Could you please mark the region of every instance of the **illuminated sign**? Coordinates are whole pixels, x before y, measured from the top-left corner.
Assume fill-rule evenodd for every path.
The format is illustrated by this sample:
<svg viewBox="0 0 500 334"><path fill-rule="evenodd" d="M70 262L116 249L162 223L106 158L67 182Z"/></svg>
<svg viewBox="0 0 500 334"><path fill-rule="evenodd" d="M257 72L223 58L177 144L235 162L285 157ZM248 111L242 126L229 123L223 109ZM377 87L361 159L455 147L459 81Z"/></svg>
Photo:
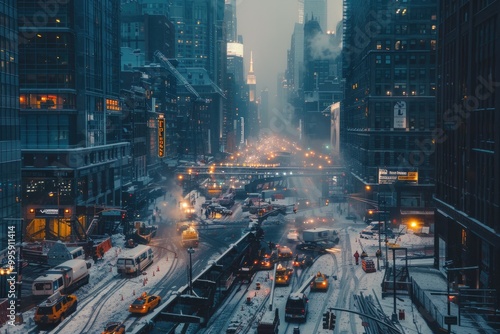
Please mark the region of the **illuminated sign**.
<svg viewBox="0 0 500 334"><path fill-rule="evenodd" d="M160 157L164 157L165 155L165 119L161 117L161 118L158 119L158 156Z"/></svg>
<svg viewBox="0 0 500 334"><path fill-rule="evenodd" d="M35 217L51 217L64 216L64 209L59 209L55 208L57 209L35 209Z"/></svg>
<svg viewBox="0 0 500 334"><path fill-rule="evenodd" d="M418 183L418 171L409 171L395 170L385 169L379 168L378 179L379 177L379 184L392 184L397 182L414 183Z"/></svg>

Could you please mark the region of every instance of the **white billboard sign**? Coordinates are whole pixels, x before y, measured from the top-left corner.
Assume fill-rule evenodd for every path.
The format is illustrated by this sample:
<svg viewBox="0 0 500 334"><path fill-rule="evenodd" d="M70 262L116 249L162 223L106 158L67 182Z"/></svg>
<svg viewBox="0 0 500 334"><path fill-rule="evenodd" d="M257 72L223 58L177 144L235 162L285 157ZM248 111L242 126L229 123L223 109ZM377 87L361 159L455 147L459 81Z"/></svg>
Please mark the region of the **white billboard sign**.
<svg viewBox="0 0 500 334"><path fill-rule="evenodd" d="M397 129L405 129L406 127L406 109L407 111L406 102L404 101L399 101L395 103L394 108L394 128Z"/></svg>

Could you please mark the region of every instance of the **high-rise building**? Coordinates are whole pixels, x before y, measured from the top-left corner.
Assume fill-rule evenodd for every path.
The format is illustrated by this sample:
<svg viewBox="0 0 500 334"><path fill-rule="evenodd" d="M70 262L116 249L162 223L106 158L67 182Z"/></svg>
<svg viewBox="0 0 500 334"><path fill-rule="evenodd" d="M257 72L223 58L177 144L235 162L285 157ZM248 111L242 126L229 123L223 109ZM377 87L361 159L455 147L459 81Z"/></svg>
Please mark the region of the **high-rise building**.
<svg viewBox="0 0 500 334"><path fill-rule="evenodd" d="M432 195L434 187L434 156L422 154L422 147L433 147L432 138L435 121L437 12L437 1L417 2L406 2L345 0L344 5L343 74L345 81L345 95L341 117L341 148L349 164L352 178L352 192L372 200L375 206L391 212L391 219L404 223L412 219L432 229L433 225ZM356 202L362 211L362 203Z"/></svg>
<svg viewBox="0 0 500 334"><path fill-rule="evenodd" d="M242 133L241 128L241 117L246 117L246 102L245 98L247 95L245 91L247 87L245 83L244 62L243 51L244 45L241 43L228 43L227 48L227 72L226 95L227 99L226 104L227 115L224 119L226 133L230 134L232 143L227 145L229 151L234 151L238 146L240 142L245 140L241 136Z"/></svg>
<svg viewBox="0 0 500 334"><path fill-rule="evenodd" d="M499 43L500 29L500 1L462 1L458 3L441 0L439 14L438 65L437 126L432 138L422 143L421 152L426 155L435 155L436 165L436 259L440 269L446 264L451 268L472 268L468 270L451 272L450 280L459 285L482 289L495 289L497 301L500 297L500 184L500 104L499 85L500 69L497 62L500 57ZM470 301L460 297L461 305ZM436 147L430 145L431 139Z"/></svg>
<svg viewBox="0 0 500 334"><path fill-rule="evenodd" d="M0 37L2 48L0 72L0 84L2 91L0 102L0 221L0 250L7 250L7 246L22 241L21 200L21 151L19 121L18 67L18 51L17 0L5 0L0 2L0 16L2 23L0 29ZM7 298L11 292L7 280L11 276L2 274L0 278L0 298ZM16 296L20 296L20 291L16 291ZM5 260L8 253L5 251Z"/></svg>
<svg viewBox="0 0 500 334"><path fill-rule="evenodd" d="M299 0L299 23L304 24L308 21L314 20L318 21L322 31L327 32L327 0Z"/></svg>
<svg viewBox="0 0 500 334"><path fill-rule="evenodd" d="M120 28L119 24L120 6L119 0L97 2L88 0L60 2L56 13L46 16L44 20L36 20L38 13L42 11L43 3L21 0L18 3L20 112L22 151L22 176L23 216L27 225L27 239L55 239L70 240L85 238L82 228L87 226L94 214L106 207L120 207L122 169L129 156L129 144L121 140L121 107L119 99L120 69Z"/></svg>
<svg viewBox="0 0 500 334"><path fill-rule="evenodd" d="M194 81L199 80L202 86L210 87L209 95L216 91L217 97L205 99L206 105L202 108L210 110L206 113L210 115L205 124L206 128L199 131L206 131L210 138L203 136L196 136L201 142L194 147L203 146L203 152L215 154L225 148L225 135L222 131L224 117L227 113L223 91L225 90L224 84L226 79L226 54L227 42L224 24L225 0L172 0L170 7L170 17L176 29L176 37L175 58L178 63L179 72L190 76L185 79L195 86ZM182 88L178 90L180 98L178 102L179 109L190 110L198 109L193 102L197 97ZM193 75L202 75L199 79L192 77ZM185 91L186 95L181 96Z"/></svg>
<svg viewBox="0 0 500 334"><path fill-rule="evenodd" d="M227 38L227 43L238 43L237 22L237 16L236 12L237 0L225 0L225 22Z"/></svg>
<svg viewBox="0 0 500 334"><path fill-rule="evenodd" d="M179 62L179 67L190 68L204 68L208 73L212 81L221 87L219 61L226 52L222 53L218 42L227 43L223 40L224 4L224 0L172 0L170 10L171 19L176 27L176 52L175 57Z"/></svg>
<svg viewBox="0 0 500 334"><path fill-rule="evenodd" d="M163 14L143 14L142 9L137 3L132 2L121 5L121 46L129 48L135 52L136 57L136 61L131 63L132 66L143 66L145 63L154 62L154 53L157 49L168 58L174 58L175 48L175 29L172 22Z"/></svg>

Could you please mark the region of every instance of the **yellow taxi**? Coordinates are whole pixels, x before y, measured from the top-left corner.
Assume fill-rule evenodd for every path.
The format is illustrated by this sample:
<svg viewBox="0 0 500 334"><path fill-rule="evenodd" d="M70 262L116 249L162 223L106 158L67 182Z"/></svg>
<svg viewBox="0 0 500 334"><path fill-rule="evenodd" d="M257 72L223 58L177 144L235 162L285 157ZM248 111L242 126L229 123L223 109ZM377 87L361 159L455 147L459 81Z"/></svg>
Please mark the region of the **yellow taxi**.
<svg viewBox="0 0 500 334"><path fill-rule="evenodd" d="M129 307L129 312L134 313L142 314L146 314L148 313L155 308L161 303L161 298L162 297L153 295L148 295L145 291L141 296L134 301Z"/></svg>
<svg viewBox="0 0 500 334"><path fill-rule="evenodd" d="M39 305L36 310L34 316L34 320L37 325L41 326L45 325L56 324L60 322L76 310L78 302L76 295L61 295L60 292L56 292Z"/></svg>
<svg viewBox="0 0 500 334"><path fill-rule="evenodd" d="M310 290L313 291L327 291L329 286L329 284L327 276L320 272L318 272L312 281L310 285Z"/></svg>
<svg viewBox="0 0 500 334"><path fill-rule="evenodd" d="M279 264L276 270L275 283L277 285L289 285L290 283L293 272L293 269L284 267Z"/></svg>
<svg viewBox="0 0 500 334"><path fill-rule="evenodd" d="M124 334L125 332L125 325L119 322L111 322L106 325L104 331L100 334Z"/></svg>

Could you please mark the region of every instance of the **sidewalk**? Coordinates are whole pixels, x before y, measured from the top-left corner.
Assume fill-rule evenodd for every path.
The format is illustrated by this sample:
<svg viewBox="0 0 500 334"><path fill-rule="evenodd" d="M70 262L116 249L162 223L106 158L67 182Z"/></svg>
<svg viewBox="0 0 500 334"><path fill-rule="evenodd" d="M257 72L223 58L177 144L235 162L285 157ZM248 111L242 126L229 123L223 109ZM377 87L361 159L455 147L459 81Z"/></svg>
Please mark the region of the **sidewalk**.
<svg viewBox="0 0 500 334"><path fill-rule="evenodd" d="M447 333L448 327L445 323L445 318L448 314L447 292L446 277L438 270L432 267L433 259L431 259L418 264L413 259L409 264L408 270L413 292L413 298L410 296L398 296L398 313L402 309L406 310L406 320L398 321L403 328L407 329L411 327L411 322L415 325L409 333L414 331L417 326L417 333ZM488 334L499 333L496 330L488 326L486 322L480 315L476 315L472 318L466 314L459 317L459 310L457 304L450 302L450 316L457 316L457 325L452 325L450 333L461 334ZM394 312L393 294L381 299L381 303L385 313L390 317ZM364 226L366 224L346 219L345 215L339 215L336 209L333 217L338 221L350 224L355 228ZM425 322L427 326L417 325L417 323L410 313L418 312L420 316Z"/></svg>
<svg viewBox="0 0 500 334"><path fill-rule="evenodd" d="M447 294L446 277L439 271L431 267L410 267L409 272L412 282L414 296L413 301L430 326L434 331L439 330L447 330L448 327L445 323L445 318L448 314L447 309L448 309ZM467 315L459 316L459 309L457 304L450 302L450 315L457 317L457 325L451 325L451 332L461 334L486 333L499 333L496 330L488 326L486 322L480 315L475 315L473 319Z"/></svg>

